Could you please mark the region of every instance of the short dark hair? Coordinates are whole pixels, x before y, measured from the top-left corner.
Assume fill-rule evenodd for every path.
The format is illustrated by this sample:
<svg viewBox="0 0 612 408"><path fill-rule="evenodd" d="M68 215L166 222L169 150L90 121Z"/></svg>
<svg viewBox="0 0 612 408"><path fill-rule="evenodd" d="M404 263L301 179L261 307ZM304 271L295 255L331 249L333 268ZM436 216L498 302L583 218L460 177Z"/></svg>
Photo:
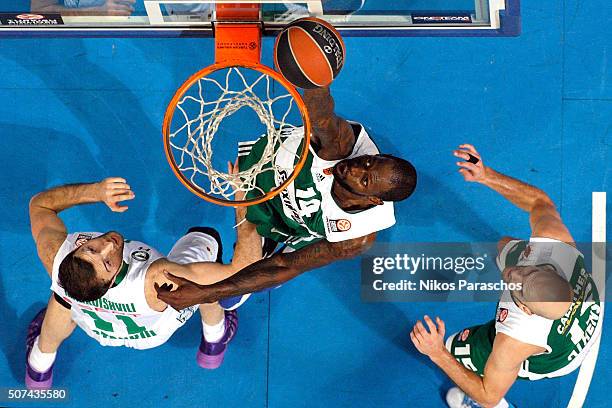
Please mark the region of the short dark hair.
<svg viewBox="0 0 612 408"><path fill-rule="evenodd" d="M394 163L393 169L390 180L393 187L379 196L380 199L384 201L401 201L409 197L415 190L417 183L417 173L415 168L409 161L390 155L382 154L379 156L392 160Z"/></svg>
<svg viewBox="0 0 612 408"><path fill-rule="evenodd" d="M103 296L108 290L109 282L105 282L97 278L95 269L92 263L76 256L76 249L65 257L60 264L58 277L60 286L64 289L69 296L80 302L97 300Z"/></svg>

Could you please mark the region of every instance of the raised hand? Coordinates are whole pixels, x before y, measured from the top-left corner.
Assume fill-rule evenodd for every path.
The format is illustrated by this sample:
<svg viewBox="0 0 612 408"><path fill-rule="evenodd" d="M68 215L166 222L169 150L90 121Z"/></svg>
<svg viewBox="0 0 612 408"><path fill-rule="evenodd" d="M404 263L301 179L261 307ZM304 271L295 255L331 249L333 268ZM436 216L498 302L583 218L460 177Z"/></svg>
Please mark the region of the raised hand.
<svg viewBox="0 0 612 408"><path fill-rule="evenodd" d="M429 316L425 315L424 320L428 327L429 332L425 327L421 321L417 321L410 334L410 337L413 343L419 352L432 358L445 350L444 338L445 332L445 323L437 316L435 324Z"/></svg>
<svg viewBox="0 0 612 408"><path fill-rule="evenodd" d="M131 190L125 179L118 177L109 177L96 184L98 199L103 202L114 212L124 212L129 208L124 205L119 205L119 202L134 199L135 195Z"/></svg>
<svg viewBox="0 0 612 408"><path fill-rule="evenodd" d="M459 171L467 182L480 182L485 180L486 176L486 168L479 154L473 145L469 144L461 144L458 149L453 151L453 155L464 160L455 163L460 167Z"/></svg>

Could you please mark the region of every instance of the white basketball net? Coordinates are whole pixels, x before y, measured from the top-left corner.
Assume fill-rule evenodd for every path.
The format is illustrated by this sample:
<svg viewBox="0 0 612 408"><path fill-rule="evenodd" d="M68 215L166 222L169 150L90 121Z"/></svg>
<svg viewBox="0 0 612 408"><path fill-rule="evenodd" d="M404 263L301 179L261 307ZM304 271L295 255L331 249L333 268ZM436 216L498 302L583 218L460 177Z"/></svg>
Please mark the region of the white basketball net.
<svg viewBox="0 0 612 408"><path fill-rule="evenodd" d="M182 124L169 134L169 141L178 170L188 179L194 187L209 195L222 197L227 200L232 200L236 192L258 191L262 196L268 193L256 185L256 177L263 172L277 170L274 161L281 145L281 133L288 128L294 128L303 124L287 124L289 116L295 105L293 97L287 90L268 74L243 67L232 67L223 69L228 72L223 75L220 70L214 72L215 78L208 76L200 78L184 95L177 105L172 122ZM213 152L212 143L222 121L244 107L250 108L255 112L266 129L267 144L259 162L236 174L231 174L215 169L212 164ZM283 99L287 106L278 118L279 104ZM242 70L257 74L256 78L248 80ZM283 91L281 95L271 96L280 86ZM229 89L237 82L242 89ZM204 92L211 89L210 84L216 92ZM247 128L244 133L249 133Z"/></svg>

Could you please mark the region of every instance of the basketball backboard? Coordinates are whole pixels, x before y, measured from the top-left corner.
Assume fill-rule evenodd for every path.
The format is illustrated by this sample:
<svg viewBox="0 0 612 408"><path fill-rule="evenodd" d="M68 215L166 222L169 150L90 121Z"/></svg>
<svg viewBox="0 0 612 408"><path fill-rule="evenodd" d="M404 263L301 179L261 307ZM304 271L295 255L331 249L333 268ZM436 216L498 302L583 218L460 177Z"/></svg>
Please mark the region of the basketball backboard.
<svg viewBox="0 0 612 408"><path fill-rule="evenodd" d="M261 3L260 19L266 36L275 36L282 27L290 21L305 16L317 16L330 22L345 36L514 36L520 33L520 0L314 0L298 1L276 0L245 0L241 3ZM148 37L213 36L215 16L214 3L237 3L237 0L137 0L130 16L106 15L98 9L106 0L77 1L73 0L57 0L58 4L42 11L36 9L37 0L25 1L0 0L0 37L55 37L68 36L91 37ZM85 2L92 7L82 7ZM71 7L78 3L81 7Z"/></svg>

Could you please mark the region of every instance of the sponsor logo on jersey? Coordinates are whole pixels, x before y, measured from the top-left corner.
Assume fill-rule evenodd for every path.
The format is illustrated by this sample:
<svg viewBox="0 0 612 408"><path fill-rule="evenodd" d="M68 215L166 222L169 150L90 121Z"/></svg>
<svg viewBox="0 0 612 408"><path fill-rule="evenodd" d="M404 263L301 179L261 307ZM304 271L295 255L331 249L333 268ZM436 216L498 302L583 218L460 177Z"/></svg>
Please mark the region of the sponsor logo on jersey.
<svg viewBox="0 0 612 408"><path fill-rule="evenodd" d="M93 238L93 236L89 234L79 234L76 239L75 242L75 246L78 247L79 247L85 243Z"/></svg>
<svg viewBox="0 0 612 408"><path fill-rule="evenodd" d="M142 248L144 247L139 247L139 249L131 253L131 258L135 260L140 262L144 262L148 260L150 257L150 253L149 255L148 249Z"/></svg>
<svg viewBox="0 0 612 408"><path fill-rule="evenodd" d="M340 219L338 220L327 220L328 226L330 231L333 232L345 232L351 229L351 223L349 220L345 219Z"/></svg>
<svg viewBox="0 0 612 408"><path fill-rule="evenodd" d="M468 329L464 329L461 333L459 337L460 341L465 342L469 336L470 332L470 330Z"/></svg>
<svg viewBox="0 0 612 408"><path fill-rule="evenodd" d="M316 172L315 174L314 172L314 177L315 175L317 181L320 182L321 182L326 179L325 175L318 172Z"/></svg>
<svg viewBox="0 0 612 408"><path fill-rule="evenodd" d="M290 189L295 187L291 186L283 190L279 195L284 208L288 210L289 214L285 211L286 215L288 215L291 219L299 224L304 227L306 227L306 225L299 213L299 209L295 206L291 195ZM281 185L285 181L287 180L289 176L285 170L279 169L277 173L278 177L277 185Z"/></svg>
<svg viewBox="0 0 612 408"><path fill-rule="evenodd" d="M496 320L501 323L505 321L507 317L509 312L508 309L504 308L498 308L497 313Z"/></svg>

